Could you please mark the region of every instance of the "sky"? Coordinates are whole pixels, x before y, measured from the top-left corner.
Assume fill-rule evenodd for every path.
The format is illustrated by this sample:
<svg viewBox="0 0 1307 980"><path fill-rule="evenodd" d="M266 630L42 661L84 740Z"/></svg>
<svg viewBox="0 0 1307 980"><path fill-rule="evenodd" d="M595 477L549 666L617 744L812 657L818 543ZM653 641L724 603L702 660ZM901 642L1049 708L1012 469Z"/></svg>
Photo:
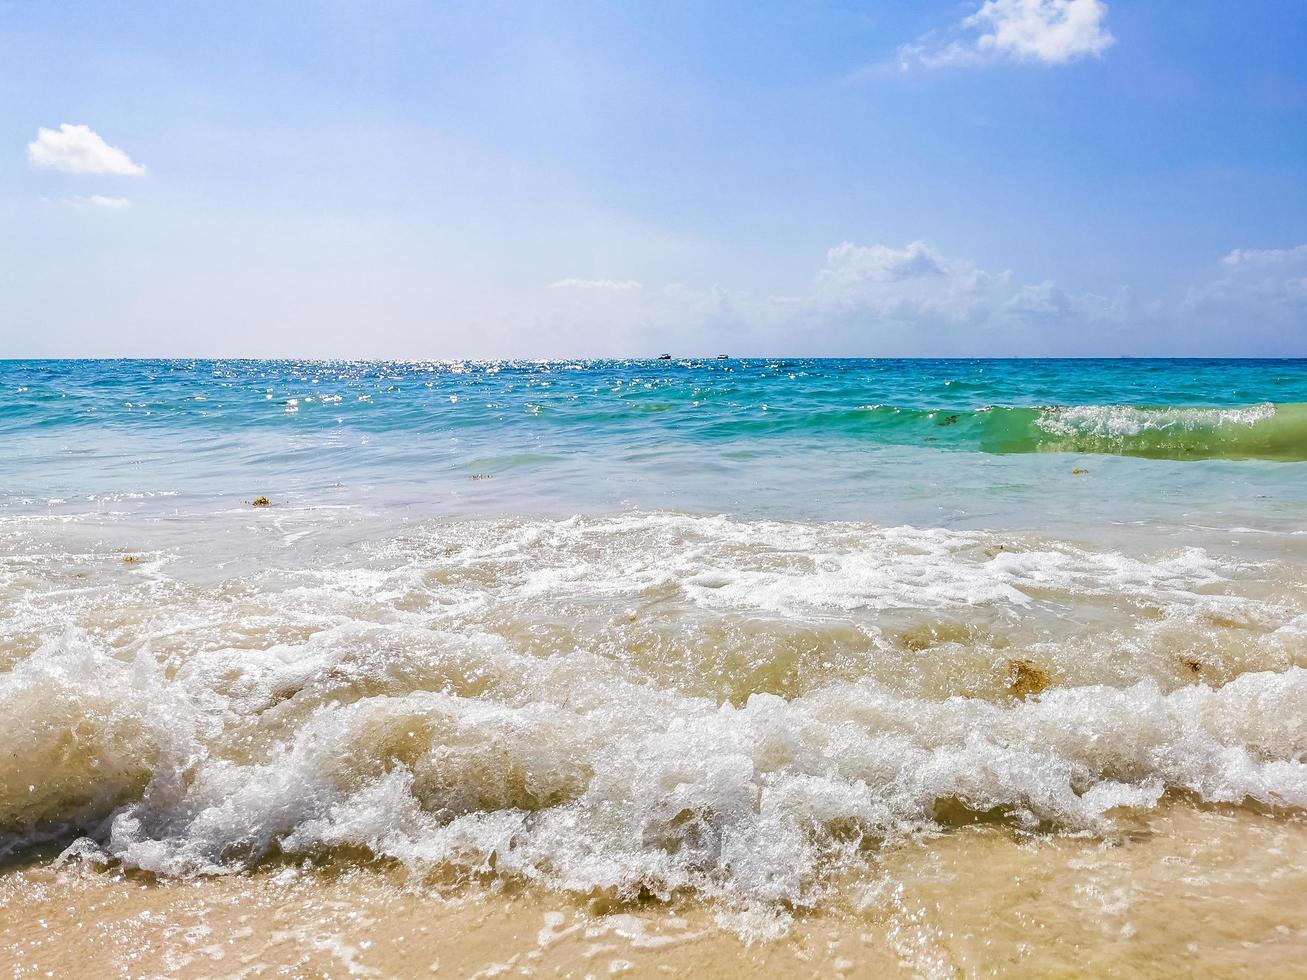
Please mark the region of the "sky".
<svg viewBox="0 0 1307 980"><path fill-rule="evenodd" d="M328 0L188 2L0 0L0 357L227 356L434 358L692 355L885 356L1307 356L1307 4L1297 0L1003 0L678 2Z"/></svg>

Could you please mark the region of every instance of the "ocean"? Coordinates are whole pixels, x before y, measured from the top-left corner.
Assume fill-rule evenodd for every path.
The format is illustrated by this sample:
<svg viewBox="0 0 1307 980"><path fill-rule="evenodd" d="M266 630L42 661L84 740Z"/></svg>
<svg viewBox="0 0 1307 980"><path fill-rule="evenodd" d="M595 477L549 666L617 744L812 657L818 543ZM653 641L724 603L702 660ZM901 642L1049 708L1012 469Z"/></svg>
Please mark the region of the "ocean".
<svg viewBox="0 0 1307 980"><path fill-rule="evenodd" d="M728 358L560 362L0 361L0 857L0 957L32 971L89 942L126 971L203 975L295 961L303 974L400 970L409 954L443 959L447 973L754 969L826 975L1178 971L1292 973L1307 940L1307 361L1123 360L838 360Z"/></svg>

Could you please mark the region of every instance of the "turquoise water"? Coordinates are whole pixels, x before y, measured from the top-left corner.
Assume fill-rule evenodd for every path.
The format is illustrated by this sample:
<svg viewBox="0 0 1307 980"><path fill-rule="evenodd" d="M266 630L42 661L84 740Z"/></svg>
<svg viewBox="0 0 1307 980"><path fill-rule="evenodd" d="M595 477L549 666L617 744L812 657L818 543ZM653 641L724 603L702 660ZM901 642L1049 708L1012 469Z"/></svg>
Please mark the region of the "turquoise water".
<svg viewBox="0 0 1307 980"><path fill-rule="evenodd" d="M424 513L566 513L636 506L757 515L965 524L1161 516L1178 505L1247 520L1293 520L1301 515L1307 442L1307 361L1071 360L777 360L438 363L198 361L13 361L0 363L0 502L7 510L118 508L188 510L265 495L282 502L330 501L413 508Z"/></svg>

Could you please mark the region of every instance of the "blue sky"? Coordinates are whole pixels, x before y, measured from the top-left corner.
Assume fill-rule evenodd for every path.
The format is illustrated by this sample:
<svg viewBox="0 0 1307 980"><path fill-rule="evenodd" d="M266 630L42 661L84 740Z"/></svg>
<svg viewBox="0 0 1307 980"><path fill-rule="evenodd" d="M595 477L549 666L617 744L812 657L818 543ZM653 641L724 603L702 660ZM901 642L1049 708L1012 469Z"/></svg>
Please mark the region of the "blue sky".
<svg viewBox="0 0 1307 980"><path fill-rule="evenodd" d="M149 2L0 0L0 356L187 355L446 357L751 353L856 355L1169 354L1307 355L1307 8L1299 1L969 0L939 3L688 3Z"/></svg>

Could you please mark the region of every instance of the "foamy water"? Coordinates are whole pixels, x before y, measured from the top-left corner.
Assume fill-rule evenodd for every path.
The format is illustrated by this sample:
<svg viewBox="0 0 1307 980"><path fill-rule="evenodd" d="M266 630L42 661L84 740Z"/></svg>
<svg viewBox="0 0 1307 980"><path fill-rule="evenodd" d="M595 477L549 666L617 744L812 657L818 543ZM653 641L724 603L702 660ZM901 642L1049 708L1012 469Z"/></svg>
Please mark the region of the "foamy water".
<svg viewBox="0 0 1307 980"><path fill-rule="evenodd" d="M98 540L88 546L82 521L40 530L48 552L5 559L6 672L0 675L0 817L13 847L83 833L68 853L170 875L226 873L275 854L320 854L346 848L400 861L418 875L453 869L519 878L582 894L691 891L779 924L796 908L815 906L875 848L990 813L1025 828L1103 834L1121 808L1149 810L1167 793L1289 810L1307 807L1307 610L1301 566L1284 560L1251 562L1190 546L1126 553L1021 535L645 512L564 519L430 520L401 525L271 509L219 520L227 538L208 555L169 545L164 525L91 523Z"/></svg>

